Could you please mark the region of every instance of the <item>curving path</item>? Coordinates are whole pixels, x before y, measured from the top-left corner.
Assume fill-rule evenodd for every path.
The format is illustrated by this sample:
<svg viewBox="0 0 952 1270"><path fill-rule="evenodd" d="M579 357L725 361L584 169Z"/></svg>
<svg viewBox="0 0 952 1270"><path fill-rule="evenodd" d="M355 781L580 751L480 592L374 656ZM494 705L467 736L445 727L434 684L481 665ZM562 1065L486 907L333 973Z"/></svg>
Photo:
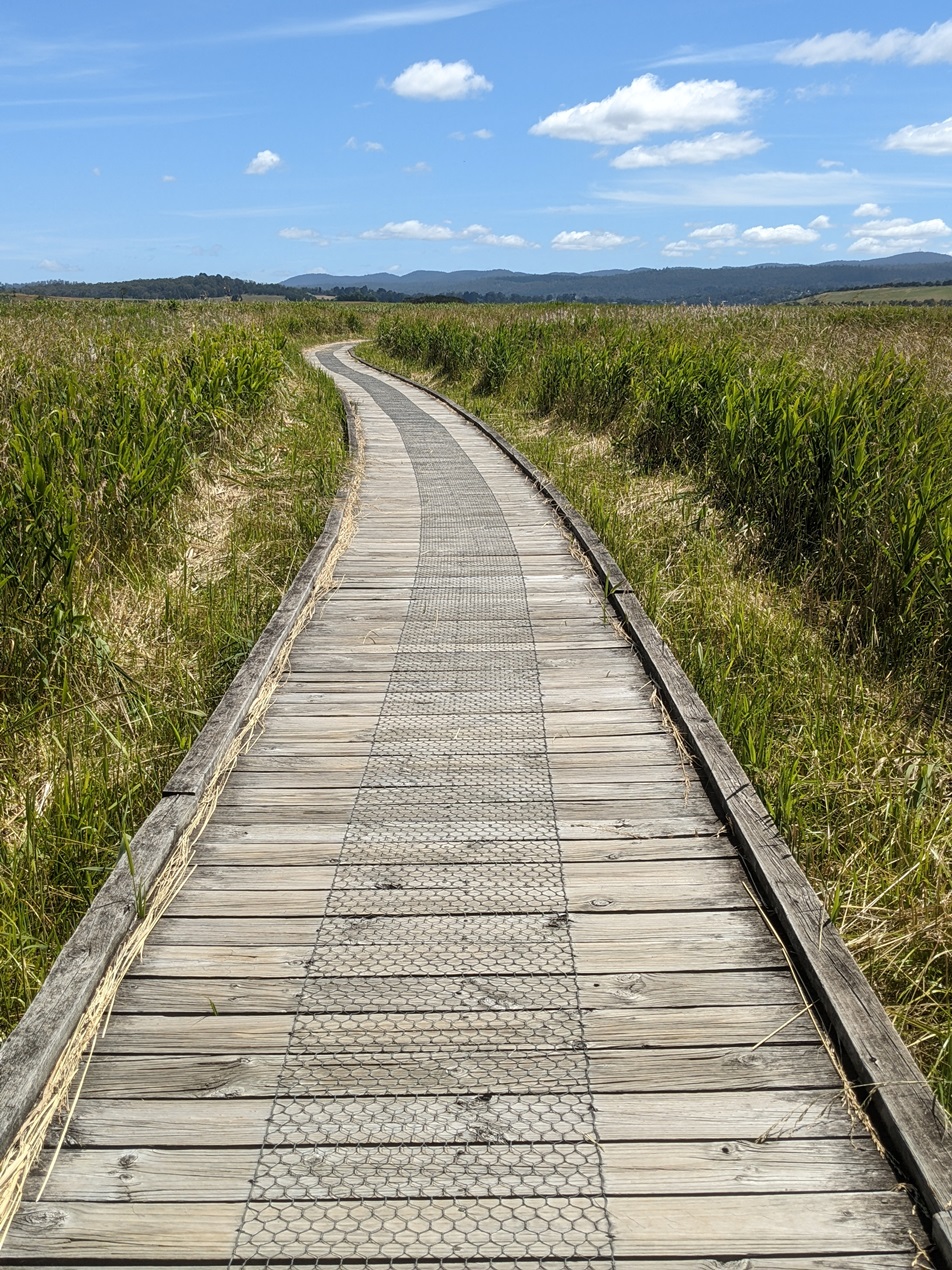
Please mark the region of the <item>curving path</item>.
<svg viewBox="0 0 952 1270"><path fill-rule="evenodd" d="M357 532L339 567L339 585L303 634L254 745L239 761L197 849L195 870L121 990L109 1028L94 1052L65 1145L38 1200L46 1155L0 1257L0 1266L227 1267L413 1263L546 1270L627 1265L633 1270L899 1270L913 1265L922 1235L908 1201L862 1125L850 1116L839 1077L809 1019L780 947L760 916L735 852L657 710L649 682L542 500L492 443L428 395L356 364L341 345L316 355L358 407L368 446Z"/></svg>

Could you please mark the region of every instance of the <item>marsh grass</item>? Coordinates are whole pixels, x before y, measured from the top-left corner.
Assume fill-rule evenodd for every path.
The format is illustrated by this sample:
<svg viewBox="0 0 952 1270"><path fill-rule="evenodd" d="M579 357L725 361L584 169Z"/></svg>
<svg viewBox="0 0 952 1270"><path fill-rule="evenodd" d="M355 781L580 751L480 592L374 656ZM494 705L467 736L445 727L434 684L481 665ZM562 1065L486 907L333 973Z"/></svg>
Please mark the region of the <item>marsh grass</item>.
<svg viewBox="0 0 952 1270"><path fill-rule="evenodd" d="M952 321L944 313L896 311L596 311L563 309L384 317L373 360L435 382L490 421L551 476L603 537L718 722L944 1103L952 1107L952 817L952 739L946 707L949 605L952 595L942 543L952 481L948 400ZM454 374L447 374L441 349L455 341Z"/></svg>
<svg viewBox="0 0 952 1270"><path fill-rule="evenodd" d="M360 323L351 310L319 307L45 303L3 310L0 323L0 406L5 422L0 469L0 1019L8 1029L27 1006L57 953L242 661L322 528L345 457L340 401L330 381L305 364L297 342L350 334Z"/></svg>

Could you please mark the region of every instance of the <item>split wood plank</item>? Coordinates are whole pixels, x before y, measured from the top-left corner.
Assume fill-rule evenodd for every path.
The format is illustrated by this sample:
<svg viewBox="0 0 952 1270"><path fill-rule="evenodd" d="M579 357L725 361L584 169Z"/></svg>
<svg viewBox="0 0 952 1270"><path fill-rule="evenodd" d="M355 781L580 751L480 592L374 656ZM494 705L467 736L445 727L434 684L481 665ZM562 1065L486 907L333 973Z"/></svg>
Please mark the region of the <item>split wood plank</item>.
<svg viewBox="0 0 952 1270"><path fill-rule="evenodd" d="M717 1007L777 1005L798 1008L802 1000L790 976L782 970L602 976L576 976L581 1008L612 1007L685 1009L698 1006ZM281 979L161 977L133 971L123 982L114 1005L114 1013L209 1014L294 1012L298 1006L300 979L289 976ZM538 1008L539 986L535 976L449 976L408 976L399 981L401 1009L411 1011L458 1008L497 1003L508 1010ZM386 1010L396 991L393 979L367 977L361 981L359 999L354 1001L353 1010ZM322 990L340 999L348 993L348 981L329 977L322 982Z"/></svg>
<svg viewBox="0 0 952 1270"><path fill-rule="evenodd" d="M455 1012L315 1014L311 1024L315 1054L422 1049L441 1040L451 1029L454 1045L462 1051L471 1046L500 1050L562 1048L565 1044L565 1018L558 1012L524 1010L517 1013L472 1010ZM697 1007L690 1009L606 1009L582 1011L582 1025L589 1050L636 1048L674 1048L700 1045L717 1046L808 1043L817 1039L808 1018L791 1006L749 1006L741 1008ZM96 1046L100 1054L135 1054L280 1053L286 1050L292 1024L291 1014L247 1015L207 1013L203 1015L119 1014Z"/></svg>
<svg viewBox="0 0 952 1270"><path fill-rule="evenodd" d="M899 1192L812 1194L807 1210L802 1195L747 1195L611 1197L607 1203L620 1256L689 1256L744 1257L753 1252L761 1254L825 1254L829 1248L852 1254L897 1252L897 1228L913 1229L916 1223L907 1198ZM108 1204L74 1202L56 1203L25 1204L13 1224L6 1246L7 1256L63 1257L92 1248L104 1251L110 1259L134 1257L147 1245L155 1257L227 1258L241 1214L241 1204L191 1203L175 1205L175 1221L168 1221L168 1205L152 1203ZM308 1257L320 1239L328 1255L334 1255L336 1229L348 1210L368 1213L367 1234L357 1231L347 1249L357 1257L464 1257L470 1247L469 1214L477 1200L362 1201L301 1203L298 1212L305 1234L299 1242L289 1238L273 1251L288 1256ZM573 1256L574 1242L569 1236L561 1245L550 1237L537 1245L537 1256ZM545 1211L549 1201L542 1197L494 1201L500 1209ZM380 1220L395 1233L390 1241L372 1233ZM913 1255L916 1246L908 1235L898 1250ZM510 1256L531 1252L514 1242ZM420 1231L417 1239L408 1239L409 1231Z"/></svg>
<svg viewBox="0 0 952 1270"><path fill-rule="evenodd" d="M659 1142L704 1143L847 1139L851 1145L861 1140L841 1090L748 1089L733 1091L646 1093L597 1093L594 1100L598 1137L601 1142L650 1143L660 1159ZM214 1143L218 1147L259 1147L272 1106L271 1098L127 1098L82 1098L70 1123L68 1144L81 1147L128 1147L132 1141L146 1147L184 1147ZM472 1124L457 1094L427 1097L424 1117L408 1115L416 1100L385 1094L371 1100L377 1116L341 1130L338 1101L333 1098L315 1098L299 1121L285 1130L288 1143L323 1144L333 1142L343 1130L349 1141L386 1143L395 1139L394 1124L401 1142L431 1141L464 1142L471 1140ZM527 1096L501 1095L480 1103L507 1141L518 1140L509 1127L515 1117L533 1142L557 1140L561 1132L545 1100Z"/></svg>
<svg viewBox="0 0 952 1270"><path fill-rule="evenodd" d="M859 1192L888 1192L895 1179L871 1142L839 1138L818 1141L667 1143L662 1153L654 1143L605 1143L600 1152L608 1196L720 1194L724 1195ZM152 1203L239 1202L249 1198L259 1149L197 1146L176 1147L88 1148L61 1156L43 1194L45 1202ZM531 1157L545 1154L537 1146L467 1144L415 1144L412 1168L425 1171L418 1185L421 1197L433 1189L433 1174L443 1163L472 1172L466 1191L473 1196L494 1194L493 1177L508 1172L519 1179L503 1185L514 1194L544 1196L559 1193L543 1158L532 1170ZM348 1186L372 1199L410 1197L414 1177L393 1177L391 1148L351 1145L314 1147L312 1169L295 1184L293 1159L288 1164L287 1199L334 1198L333 1182L321 1186L322 1171L331 1169L346 1151ZM50 1151L43 1153L24 1199L35 1201L54 1157ZM276 1166L297 1147L269 1148L268 1154Z"/></svg>
<svg viewBox="0 0 952 1270"><path fill-rule="evenodd" d="M591 1058L591 1087L597 1093L669 1093L736 1090L842 1090L842 1082L831 1065L826 1051L818 1045L741 1047L639 1050L626 1049L598 1051ZM83 1088L85 1097L156 1098L209 1098L272 1097L282 1068L282 1054L119 1056L93 1055ZM367 1055L353 1056L349 1064L346 1055L321 1067L326 1089L338 1088L342 1097L366 1091ZM411 1095L430 1092L423 1083L421 1064L414 1063L416 1075L404 1088L392 1087L391 1093ZM512 1090L492 1088L486 1092L508 1093ZM548 1086L535 1088L534 1092L550 1093Z"/></svg>

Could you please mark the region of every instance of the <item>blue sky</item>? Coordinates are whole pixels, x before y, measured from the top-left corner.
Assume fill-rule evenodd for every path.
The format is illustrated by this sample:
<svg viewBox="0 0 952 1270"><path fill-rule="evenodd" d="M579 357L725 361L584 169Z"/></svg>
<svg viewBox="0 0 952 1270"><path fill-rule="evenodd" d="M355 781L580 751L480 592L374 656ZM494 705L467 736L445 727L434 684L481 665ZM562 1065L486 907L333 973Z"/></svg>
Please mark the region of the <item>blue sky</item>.
<svg viewBox="0 0 952 1270"><path fill-rule="evenodd" d="M614 0L307 0L168 0L148 7L119 0L36 0L11 6L0 20L0 136L5 192L0 209L0 281L49 277L100 280L209 271L269 281L308 271L346 273L499 267L532 272L872 257L919 249L952 252L952 15L915 0L901 6L788 0L673 0L663 5Z"/></svg>

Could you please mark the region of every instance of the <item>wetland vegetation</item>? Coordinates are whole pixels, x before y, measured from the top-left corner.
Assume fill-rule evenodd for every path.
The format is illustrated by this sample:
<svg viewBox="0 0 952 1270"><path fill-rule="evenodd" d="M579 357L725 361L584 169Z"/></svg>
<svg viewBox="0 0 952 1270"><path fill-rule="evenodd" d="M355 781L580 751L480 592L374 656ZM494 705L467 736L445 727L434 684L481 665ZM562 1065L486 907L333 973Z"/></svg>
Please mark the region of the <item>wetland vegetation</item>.
<svg viewBox="0 0 952 1270"><path fill-rule="evenodd" d="M0 970L0 1030L9 1030L35 993L55 956L255 640L321 529L345 458L341 404L329 380L304 362L300 346L354 333L363 325L353 310L338 306L77 302L44 301L0 306Z"/></svg>

